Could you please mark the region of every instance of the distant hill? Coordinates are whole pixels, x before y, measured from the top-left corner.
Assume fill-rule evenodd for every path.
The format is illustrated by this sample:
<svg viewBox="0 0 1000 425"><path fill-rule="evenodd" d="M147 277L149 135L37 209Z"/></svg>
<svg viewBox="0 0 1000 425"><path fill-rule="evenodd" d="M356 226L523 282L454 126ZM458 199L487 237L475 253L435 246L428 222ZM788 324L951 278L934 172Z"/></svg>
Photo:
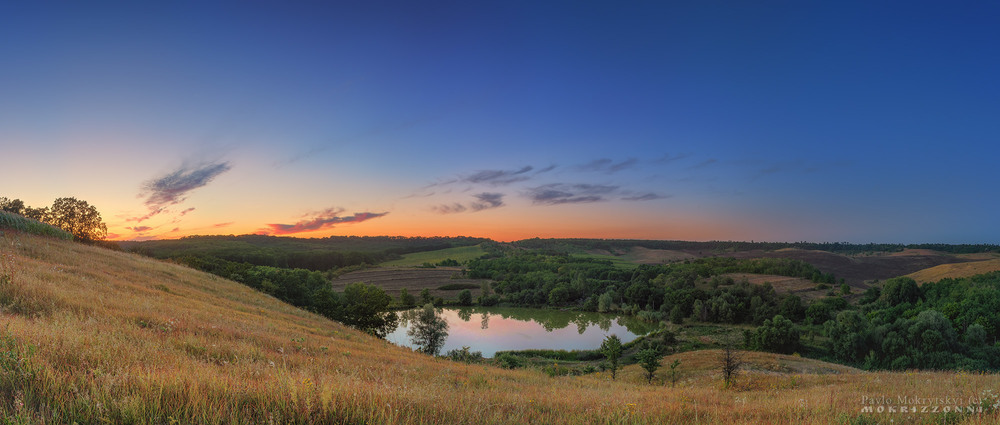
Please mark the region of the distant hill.
<svg viewBox="0 0 1000 425"><path fill-rule="evenodd" d="M928 268L912 273L906 275L920 283L937 281L947 278L962 278L990 272L1000 270L1000 259L995 259L991 260L976 261L954 264L944 264Z"/></svg>
<svg viewBox="0 0 1000 425"><path fill-rule="evenodd" d="M158 258L177 258L185 256L211 256L227 260L265 266L300 268L323 271L333 268L362 264L375 264L398 258L405 254L476 245L489 240L480 238L458 237L333 236L325 238L301 238L258 235L242 235L238 236L193 236L169 240L135 241L124 241L119 243L123 249Z"/></svg>

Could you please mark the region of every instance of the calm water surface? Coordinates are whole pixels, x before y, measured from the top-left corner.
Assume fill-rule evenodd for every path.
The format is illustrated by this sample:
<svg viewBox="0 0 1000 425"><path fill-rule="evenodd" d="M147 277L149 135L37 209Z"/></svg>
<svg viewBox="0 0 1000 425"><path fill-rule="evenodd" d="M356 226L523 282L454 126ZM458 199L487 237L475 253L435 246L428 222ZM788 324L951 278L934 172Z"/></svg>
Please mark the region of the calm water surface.
<svg viewBox="0 0 1000 425"><path fill-rule="evenodd" d="M598 348L607 335L614 334L626 342L655 329L654 325L631 318L601 313L525 308L492 307L488 308L471 307L467 308L445 308L436 310L449 324L448 337L440 354L469 345L472 351L481 351L484 356L492 357L496 351L534 349L589 350ZM410 326L410 320L418 310L400 312L400 324L395 331L387 336L387 340L398 345L415 348L406 333Z"/></svg>

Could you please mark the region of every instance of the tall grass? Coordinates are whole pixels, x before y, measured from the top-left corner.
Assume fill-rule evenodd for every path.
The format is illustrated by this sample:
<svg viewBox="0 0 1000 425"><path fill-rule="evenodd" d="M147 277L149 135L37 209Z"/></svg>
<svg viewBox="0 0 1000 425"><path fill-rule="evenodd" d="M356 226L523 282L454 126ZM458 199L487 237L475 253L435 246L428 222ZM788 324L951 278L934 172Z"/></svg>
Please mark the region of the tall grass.
<svg viewBox="0 0 1000 425"><path fill-rule="evenodd" d="M613 382L607 374L553 377L536 370L507 370L435 359L368 336L314 314L294 308L244 286L183 267L125 253L9 232L0 236L1 273L9 277L0 282L0 310L0 424L82 424L113 423L146 424L490 424L519 423L572 424L716 424L720 423L791 424L863 423L942 423L942 416L874 416L860 413L862 395L973 395L1000 388L998 376L945 372L872 374L792 356L750 355L751 368L732 389L724 390L714 364L715 352L688 352L664 360L665 364L676 358L682 361L682 376L676 388L665 385L662 373L648 386L639 366L626 367ZM994 412L956 416L954 423L997 423L1000 417Z"/></svg>
<svg viewBox="0 0 1000 425"><path fill-rule="evenodd" d="M0 229L7 228L37 235L53 237L65 240L73 240L73 235L57 227L5 211L0 211Z"/></svg>

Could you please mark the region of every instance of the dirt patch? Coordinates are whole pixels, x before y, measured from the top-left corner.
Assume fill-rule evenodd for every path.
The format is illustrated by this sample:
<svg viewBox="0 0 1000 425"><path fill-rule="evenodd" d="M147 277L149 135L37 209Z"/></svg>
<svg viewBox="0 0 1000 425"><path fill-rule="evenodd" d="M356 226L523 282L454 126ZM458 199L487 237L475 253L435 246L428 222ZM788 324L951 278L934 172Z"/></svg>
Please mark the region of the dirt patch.
<svg viewBox="0 0 1000 425"><path fill-rule="evenodd" d="M436 289L442 286L452 284L473 284L478 288L471 290L473 297L479 296L481 292L478 286L489 280L462 278L460 268L395 268L380 268L363 270L344 274L333 281L332 286L335 291L342 291L350 283L362 282L381 288L394 298L399 296L401 289L406 288L411 295L418 296L422 289L429 289L432 296L448 299L457 298L459 290L442 290Z"/></svg>

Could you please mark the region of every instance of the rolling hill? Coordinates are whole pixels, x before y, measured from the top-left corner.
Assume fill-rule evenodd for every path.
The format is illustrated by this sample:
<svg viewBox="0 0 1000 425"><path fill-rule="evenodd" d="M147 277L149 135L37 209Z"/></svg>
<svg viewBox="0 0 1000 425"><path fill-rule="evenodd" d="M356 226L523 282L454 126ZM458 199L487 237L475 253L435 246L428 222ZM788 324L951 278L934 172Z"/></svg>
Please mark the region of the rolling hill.
<svg viewBox="0 0 1000 425"><path fill-rule="evenodd" d="M803 424L905 422L996 423L1000 418L995 411L960 415L939 413L889 414L863 413L863 396L942 396L984 397L983 402L995 402L998 376L945 372L868 373L798 357L751 353L748 368L733 389L721 389L713 352L683 352L663 361L681 360L681 377L675 389L665 384L663 368L651 386L646 384L637 366L627 366L616 382L603 373L572 377L550 377L537 370L506 370L484 365L471 365L425 356L371 337L314 314L299 310L241 285L177 265L135 255L7 230L0 235L0 419L3 423L256 424L278 423L315 424L672 423L738 423Z"/></svg>

